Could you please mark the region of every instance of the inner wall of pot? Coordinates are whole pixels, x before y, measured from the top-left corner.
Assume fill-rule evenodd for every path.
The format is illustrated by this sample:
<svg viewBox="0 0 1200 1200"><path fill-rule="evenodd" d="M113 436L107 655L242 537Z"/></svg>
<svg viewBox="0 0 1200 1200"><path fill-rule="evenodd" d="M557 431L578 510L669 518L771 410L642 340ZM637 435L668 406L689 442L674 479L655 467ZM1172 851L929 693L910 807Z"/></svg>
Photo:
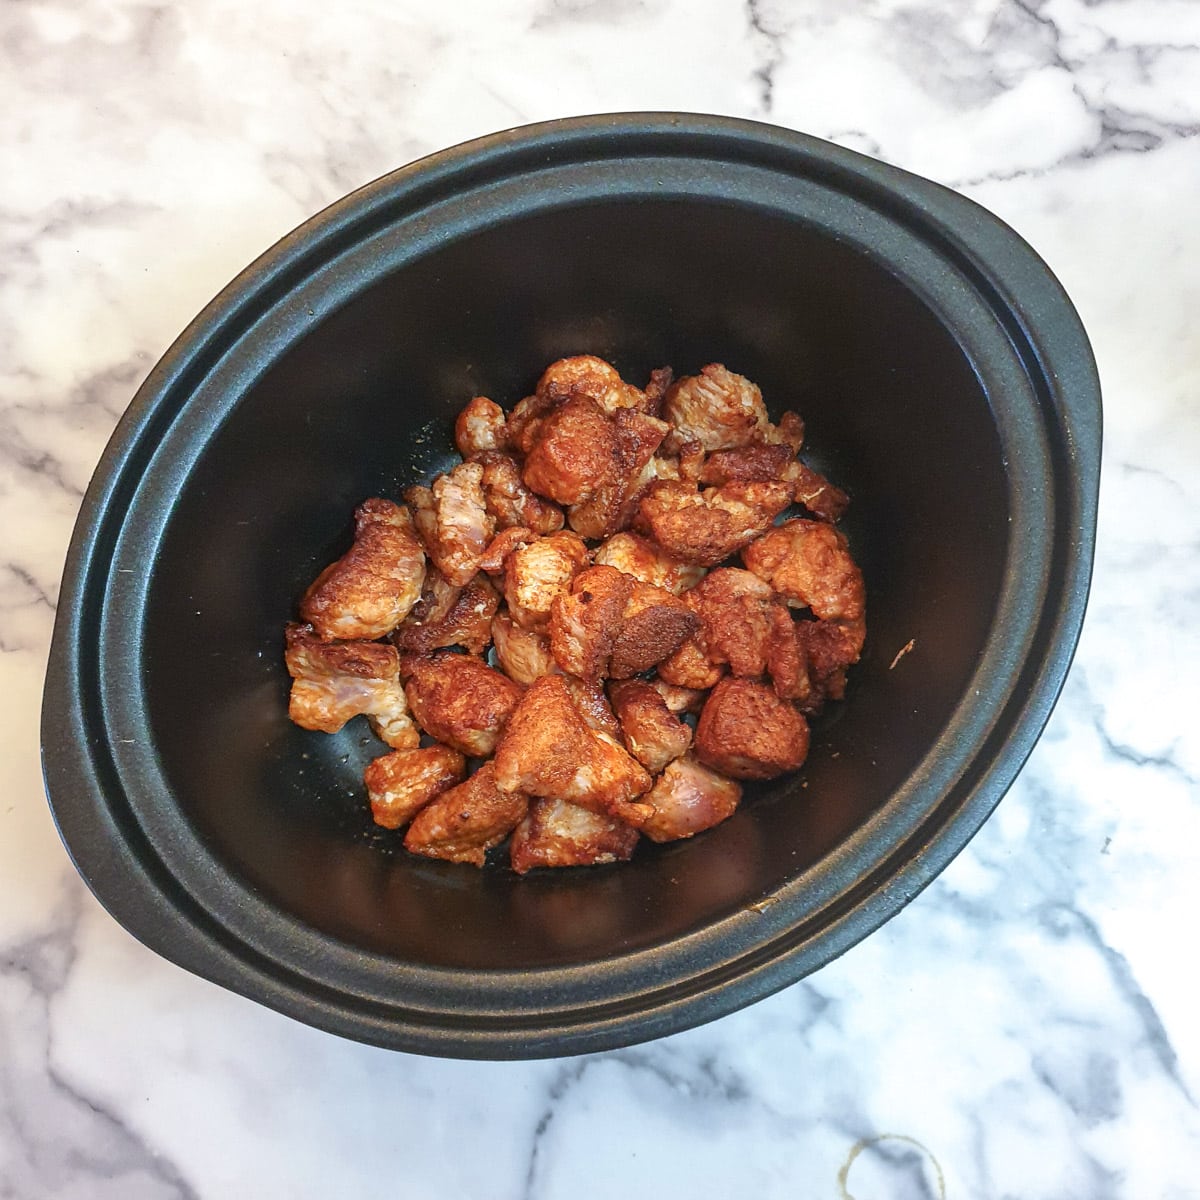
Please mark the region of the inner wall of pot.
<svg viewBox="0 0 1200 1200"><path fill-rule="evenodd" d="M877 260L800 222L726 205L618 200L536 215L452 242L362 292L331 318L298 332L294 346L244 396L184 485L160 546L145 626L143 668L157 751L186 820L247 886L311 928L355 946L432 966L525 969L599 960L678 937L766 895L801 872L821 870L822 858L887 802L950 718L982 650L1002 576L1006 535L1005 475L988 398L955 340L933 313ZM753 788L731 821L686 843L641 847L627 866L516 875L415 859L370 822L360 771L383 747L360 718L332 737L290 725L281 633L308 581L349 544L351 511L365 496L391 496L449 463L453 416L470 396L484 393L508 407L530 391L543 366L560 356L585 352L606 356L634 383L665 363L684 374L718 360L758 382L774 415L794 407L809 425L805 458L850 491L853 503L844 525L868 583L868 639L863 662L851 672L849 697L816 724L809 763L795 776ZM892 669L893 657L912 639L917 647Z"/></svg>

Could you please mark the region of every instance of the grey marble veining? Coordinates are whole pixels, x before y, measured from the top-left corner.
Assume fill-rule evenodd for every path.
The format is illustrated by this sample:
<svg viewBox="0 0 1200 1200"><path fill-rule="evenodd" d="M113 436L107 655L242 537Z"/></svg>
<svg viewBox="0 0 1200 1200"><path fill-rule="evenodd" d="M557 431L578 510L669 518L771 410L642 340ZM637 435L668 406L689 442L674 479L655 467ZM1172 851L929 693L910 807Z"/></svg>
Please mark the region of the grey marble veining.
<svg viewBox="0 0 1200 1200"><path fill-rule="evenodd" d="M99 1200L433 1196L587 1199L620 1195L1078 1200L1200 1197L1200 1040L1191 928L1200 905L1200 741L1192 714L1200 651L1200 11L1194 0L864 0L466 0L458 5L278 3L9 0L0 5L0 929L0 1197ZM825 970L749 1010L673 1038L613 1054L533 1064L461 1064L389 1054L316 1033L189 976L138 946L98 906L74 875L43 803L36 716L63 555L82 492L113 425L153 362L210 296L275 239L342 193L426 152L496 128L572 113L656 108L753 115L832 139L963 189L1012 224L1046 257L1076 302L1094 343L1105 391L1106 448L1093 598L1075 666L1047 732L1008 798L956 862L897 919Z"/></svg>

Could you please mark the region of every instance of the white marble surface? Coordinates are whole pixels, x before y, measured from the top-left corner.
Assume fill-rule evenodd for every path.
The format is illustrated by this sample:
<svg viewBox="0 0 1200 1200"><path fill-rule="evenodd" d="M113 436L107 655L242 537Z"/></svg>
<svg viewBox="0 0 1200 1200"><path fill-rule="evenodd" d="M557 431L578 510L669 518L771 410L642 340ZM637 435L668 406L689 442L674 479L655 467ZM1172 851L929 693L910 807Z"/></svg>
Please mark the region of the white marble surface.
<svg viewBox="0 0 1200 1200"><path fill-rule="evenodd" d="M1178 1198L1200 1196L1200 1043L1194 956L1200 893L1200 742L1192 715L1200 650L1200 5L1193 0L519 0L151 3L147 0L0 0L0 974L0 1197L99 1200L253 1197L797 1197ZM627 1052L536 1064L472 1064L417 1059L353 1045L304 1027L180 972L137 944L99 909L70 868L43 801L36 742L40 688L63 555L82 490L117 417L151 364L206 300L264 247L327 202L414 156L496 128L563 114L667 107L761 117L842 142L961 188L1005 217L1047 257L1074 297L1095 344L1106 394L1105 478L1093 601L1076 665L1047 734L1012 792L968 850L903 914L831 967L768 1001L707 1027Z"/></svg>

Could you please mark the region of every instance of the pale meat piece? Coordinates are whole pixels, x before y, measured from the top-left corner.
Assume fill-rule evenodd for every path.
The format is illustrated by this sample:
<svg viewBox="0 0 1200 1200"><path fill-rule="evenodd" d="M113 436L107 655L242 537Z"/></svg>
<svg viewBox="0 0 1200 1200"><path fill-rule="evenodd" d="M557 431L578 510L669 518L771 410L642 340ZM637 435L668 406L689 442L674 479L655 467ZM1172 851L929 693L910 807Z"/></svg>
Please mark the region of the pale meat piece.
<svg viewBox="0 0 1200 1200"><path fill-rule="evenodd" d="M684 600L665 590L640 581L632 581L633 585L613 639L607 674L614 678L623 679L646 672L678 651L682 645L699 631L700 621Z"/></svg>
<svg viewBox="0 0 1200 1200"><path fill-rule="evenodd" d="M583 395L576 395L551 411L542 421L523 468L523 479L527 486L540 495L564 505L577 505L589 499L614 479L619 467L619 449L615 425L595 401Z"/></svg>
<svg viewBox="0 0 1200 1200"><path fill-rule="evenodd" d="M587 680L597 680L608 673L609 661L619 625L636 581L612 567L594 566L581 572L572 580L570 592L558 595L552 605L550 621L550 645L555 661L563 671Z"/></svg>
<svg viewBox="0 0 1200 1200"><path fill-rule="evenodd" d="M473 656L442 652L415 663L406 688L406 695L414 717L422 729L435 739L471 757L485 757L493 752L502 731L521 697L521 687Z"/></svg>
<svg viewBox="0 0 1200 1200"><path fill-rule="evenodd" d="M535 393L519 401L509 414L506 423L506 431L509 447L526 456L537 442L544 419L560 404L562 400Z"/></svg>
<svg viewBox="0 0 1200 1200"><path fill-rule="evenodd" d="M402 656L425 656L438 649L461 645L474 655L481 654L491 639L491 625L500 603L499 593L486 576L479 574L464 587L455 589L434 568L429 574L440 579L430 589L428 577L423 599L427 593L432 599L424 617L418 614L419 604L391 637Z"/></svg>
<svg viewBox="0 0 1200 1200"><path fill-rule="evenodd" d="M469 459L485 452L503 450L507 444L505 414L500 406L486 397L478 396L470 400L457 417L455 425L455 443L463 459Z"/></svg>
<svg viewBox="0 0 1200 1200"><path fill-rule="evenodd" d="M708 694L704 689L690 688L669 683L657 674L647 682L659 693L669 711L673 714L696 713L700 711Z"/></svg>
<svg viewBox="0 0 1200 1200"><path fill-rule="evenodd" d="M643 834L656 842L665 842L687 838L721 823L735 812L741 798L741 788L738 783L705 767L692 756L688 754L669 763L644 800L654 811L639 827Z"/></svg>
<svg viewBox="0 0 1200 1200"><path fill-rule="evenodd" d="M681 455L657 454L650 459L639 481L642 493L655 479L676 482L683 478L683 460ZM696 447L700 460L704 457L703 452L695 442L686 445ZM698 467L695 475L698 477Z"/></svg>
<svg viewBox="0 0 1200 1200"><path fill-rule="evenodd" d="M702 622L701 641L709 661L715 664L728 664L734 676L759 677L766 671L767 652L772 626L771 612L777 603L771 588L751 572L735 568L716 568L683 597Z"/></svg>
<svg viewBox="0 0 1200 1200"><path fill-rule="evenodd" d="M564 867L598 865L626 861L631 857L640 835L629 824L555 798L538 798L531 801L528 813L513 832L510 850L511 865L518 874L523 874L536 867Z"/></svg>
<svg viewBox="0 0 1200 1200"><path fill-rule="evenodd" d="M482 484L487 512L493 517L497 531L512 527L526 527L541 535L553 533L563 528L565 515L556 505L536 495L524 484L519 463L511 455L491 451L478 455L475 460L483 466Z"/></svg>
<svg viewBox="0 0 1200 1200"><path fill-rule="evenodd" d="M658 774L672 761L685 753L691 744L692 734L691 728L673 714L659 691L644 681L631 679L610 683L609 692L625 746L651 774Z"/></svg>
<svg viewBox="0 0 1200 1200"><path fill-rule="evenodd" d="M635 799L650 788L652 779L612 736L590 727L573 698L567 680L561 675L546 675L531 686L512 715L495 754L496 780L501 789L570 802L631 823L650 814Z"/></svg>
<svg viewBox="0 0 1200 1200"><path fill-rule="evenodd" d="M420 595L425 576L425 556L407 508L379 498L364 501L355 512L355 541L347 553L324 569L300 600L300 616L324 640L373 640L387 635L406 617Z"/></svg>
<svg viewBox="0 0 1200 1200"><path fill-rule="evenodd" d="M641 492L649 481L644 472L670 428L666 423L640 412L621 408L613 419L616 442L617 461L615 469L609 478L589 499L572 507L568 514L571 527L583 537L593 539L604 538L628 526L636 515Z"/></svg>
<svg viewBox="0 0 1200 1200"><path fill-rule="evenodd" d="M581 355L561 359L550 365L541 376L536 389L537 394L553 402L562 402L576 396L588 397L611 416L623 409L648 409L653 402L639 389L623 381L615 368L604 360L590 355ZM658 382L661 387L661 375Z"/></svg>
<svg viewBox="0 0 1200 1200"><path fill-rule="evenodd" d="M502 842L516 827L528 811L528 798L519 793L501 791L496 787L494 763L486 763L463 783L440 794L416 814L404 839L405 849L418 855L483 867L488 850Z"/></svg>
<svg viewBox="0 0 1200 1200"><path fill-rule="evenodd" d="M714 686L724 675L727 669L724 665L713 664L708 658L698 636L686 640L676 652L658 664L657 674L664 682L679 688L701 692Z"/></svg>
<svg viewBox="0 0 1200 1200"><path fill-rule="evenodd" d="M325 642L309 626L290 622L286 628L285 664L293 680L289 703L289 718L297 725L308 730L335 733L355 715L368 714L377 733L388 745L398 749L417 747L420 734L410 715L399 677L399 656L394 646L373 642Z"/></svg>
<svg viewBox="0 0 1200 1200"><path fill-rule="evenodd" d="M676 442L698 441L706 452L744 445L760 436L768 426L768 418L760 389L749 380L726 369L723 365L714 363L703 367L699 375L681 378L667 392L662 416L674 426Z"/></svg>
<svg viewBox="0 0 1200 1200"><path fill-rule="evenodd" d="M425 748L395 750L372 761L363 772L374 822L384 828L395 829L406 823L436 795L460 782L465 777L466 765L463 755L449 747L436 745Z"/></svg>
<svg viewBox="0 0 1200 1200"><path fill-rule="evenodd" d="M749 679L730 677L719 682L713 689L701 713L694 738L695 753L701 762L724 775L739 779L769 779L801 767L807 755L809 736L807 723L801 714L766 685Z"/></svg>
<svg viewBox="0 0 1200 1200"><path fill-rule="evenodd" d="M640 504L640 515L652 537L665 551L685 561L703 566L713 566L729 557L763 534L791 501L790 487L782 483L732 483L698 492L688 483L659 482L653 485Z"/></svg>
<svg viewBox="0 0 1200 1200"><path fill-rule="evenodd" d="M517 548L506 557L504 564L504 595L514 620L524 628L539 630L547 628L554 600L569 590L573 577L587 566L589 556L585 542L574 533L562 531Z"/></svg>
<svg viewBox="0 0 1200 1200"><path fill-rule="evenodd" d="M785 444L791 447L793 455L798 454L803 445L805 437L805 423L799 414L793 411L784 411L777 425L768 424L762 434L762 439L767 443Z"/></svg>
<svg viewBox="0 0 1200 1200"><path fill-rule="evenodd" d="M496 660L502 671L518 684L528 686L542 676L558 669L551 652L549 637L542 633L525 629L516 624L509 613L501 612L492 619L491 631Z"/></svg>
<svg viewBox="0 0 1200 1200"><path fill-rule="evenodd" d="M539 535L527 527L516 526L508 528L498 533L488 545L480 562L480 569L487 574L494 576L502 574L509 555L515 551L538 540Z"/></svg>
<svg viewBox="0 0 1200 1200"><path fill-rule="evenodd" d="M495 519L487 512L482 485L483 469L481 463L460 463L451 471L436 478L431 488L415 487L406 490L405 497L414 509L417 530L431 560L453 585L462 586L469 582L480 569L480 563L495 531Z"/></svg>
<svg viewBox="0 0 1200 1200"><path fill-rule="evenodd" d="M677 595L694 586L704 575L704 568L684 562L668 554L646 538L631 532L618 532L606 540L595 552L593 558L595 564L611 566L640 581L663 589Z"/></svg>

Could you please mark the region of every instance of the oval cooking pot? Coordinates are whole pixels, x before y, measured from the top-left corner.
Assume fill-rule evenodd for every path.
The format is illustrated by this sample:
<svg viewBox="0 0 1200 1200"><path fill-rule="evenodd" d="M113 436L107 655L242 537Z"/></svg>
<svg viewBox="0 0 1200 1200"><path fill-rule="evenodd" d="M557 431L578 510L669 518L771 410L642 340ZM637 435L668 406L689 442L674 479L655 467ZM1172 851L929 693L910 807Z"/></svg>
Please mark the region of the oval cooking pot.
<svg viewBox="0 0 1200 1200"><path fill-rule="evenodd" d="M642 114L565 120L497 134L402 168L331 206L265 253L207 307L152 371L114 433L84 500L66 566L44 698L43 763L53 813L77 868L112 915L147 945L197 974L318 1027L387 1047L463 1057L531 1057L597 1050L655 1037L728 1013L817 969L896 913L965 845L1009 786L1039 735L1063 682L1082 622L1093 550L1101 423L1098 381L1085 333L1061 286L1027 244L987 211L943 187L833 145L777 128L717 117ZM306 583L348 544L351 510L367 495L388 494L449 464L453 414L475 393L512 405L553 358L584 351L608 357L635 383L664 362L683 374L716 359L760 383L774 415L794 407L807 419L812 462L853 495L845 527L868 582L868 646L843 702L816 724L810 761L798 775L753 788L733 819L689 842L642 847L628 866L518 876L413 858L368 820L360 770L382 748L356 722L335 737L303 732L287 722L281 631Z"/></svg>

